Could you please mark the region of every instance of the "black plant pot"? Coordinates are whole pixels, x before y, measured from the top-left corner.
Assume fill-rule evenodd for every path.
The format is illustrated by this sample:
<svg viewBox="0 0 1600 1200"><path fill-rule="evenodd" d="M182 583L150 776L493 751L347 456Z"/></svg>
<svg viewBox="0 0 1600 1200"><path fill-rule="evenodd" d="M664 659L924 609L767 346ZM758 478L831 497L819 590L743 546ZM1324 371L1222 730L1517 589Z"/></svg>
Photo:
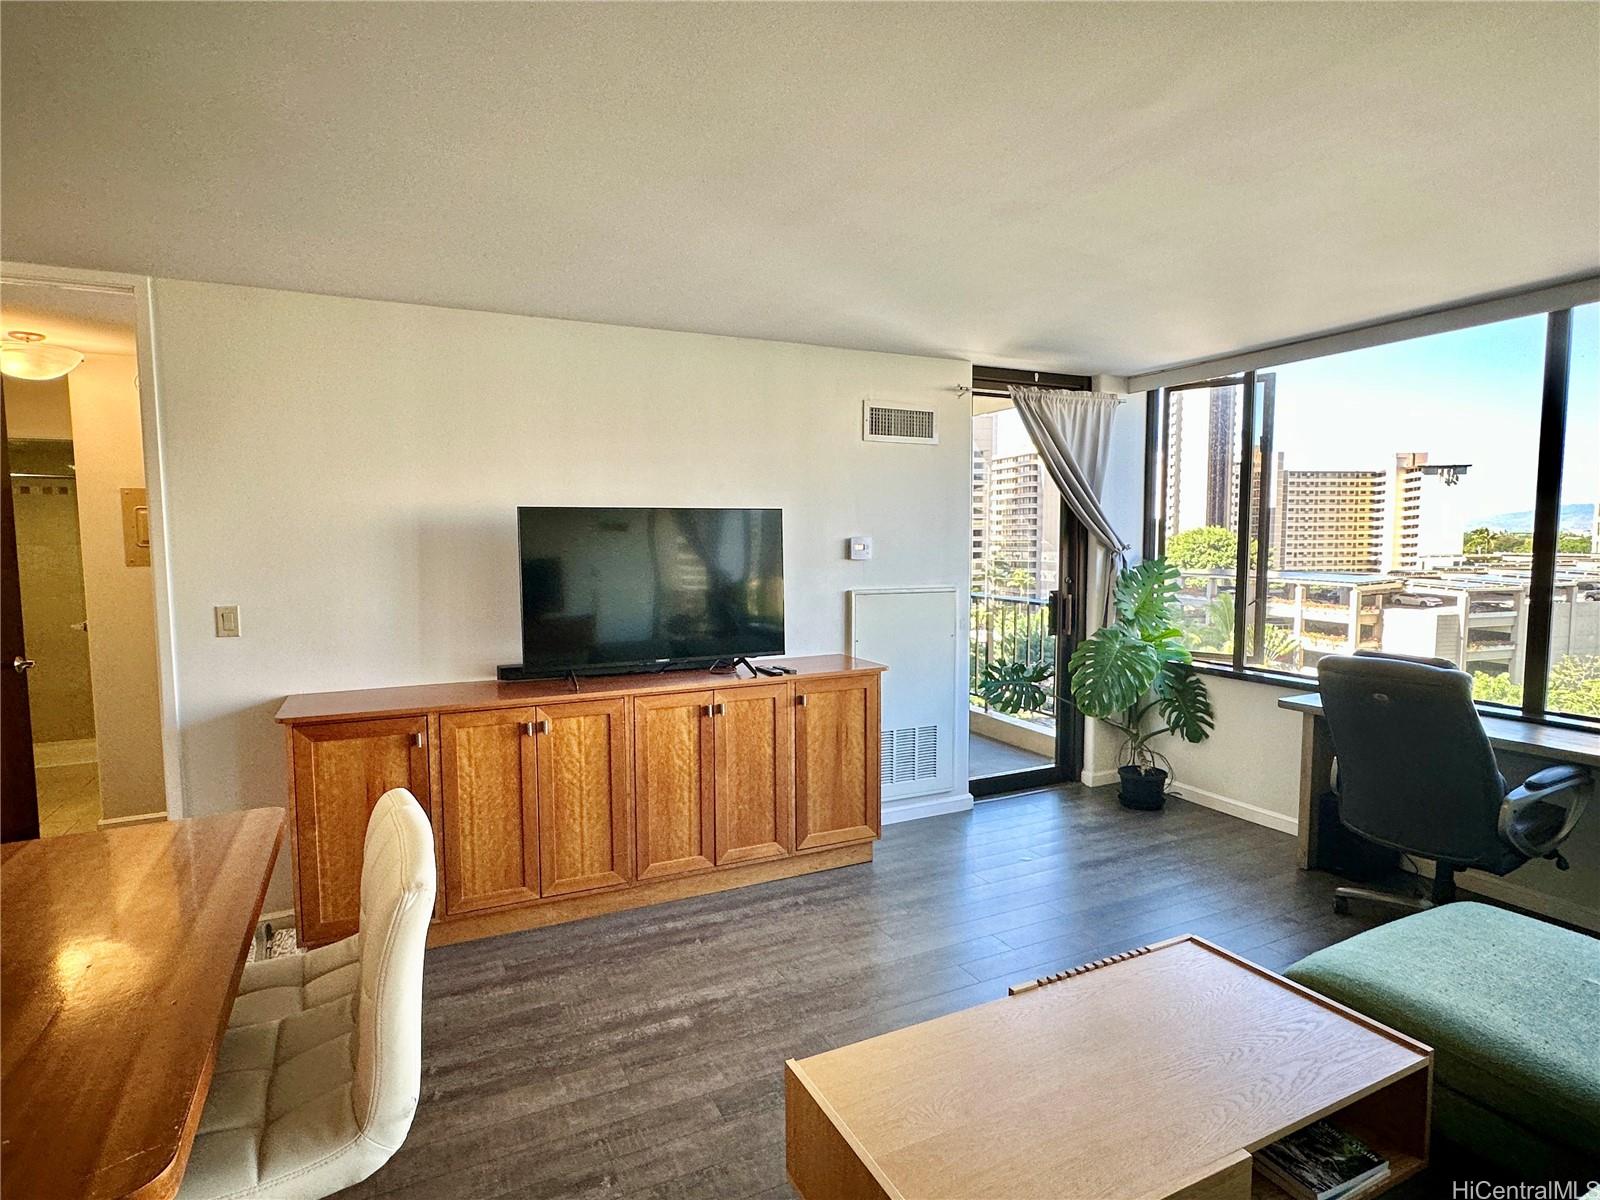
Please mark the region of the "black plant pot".
<svg viewBox="0 0 1600 1200"><path fill-rule="evenodd" d="M1168 773L1156 767L1146 771L1134 766L1123 766L1118 768L1120 780L1119 801L1124 808L1145 811L1157 811L1164 807Z"/></svg>

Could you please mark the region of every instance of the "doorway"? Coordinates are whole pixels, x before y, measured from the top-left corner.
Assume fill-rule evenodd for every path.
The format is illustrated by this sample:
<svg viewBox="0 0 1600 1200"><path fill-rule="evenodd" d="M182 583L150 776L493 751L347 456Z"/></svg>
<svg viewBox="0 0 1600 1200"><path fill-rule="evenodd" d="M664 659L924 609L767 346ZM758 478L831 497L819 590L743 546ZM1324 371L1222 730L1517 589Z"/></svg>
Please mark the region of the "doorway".
<svg viewBox="0 0 1600 1200"><path fill-rule="evenodd" d="M1058 686L1077 638L1082 636L1081 596L1087 567L1087 538L1081 524L1067 511L1005 388L1014 383L1087 389L1087 379L975 366L972 394L971 557L970 579L968 755L970 791L980 797L1074 779L1081 773L1082 719Z"/></svg>
<svg viewBox="0 0 1600 1200"><path fill-rule="evenodd" d="M4 837L63 836L167 817L167 808L150 522L146 488L134 294L130 290L16 282L9 277L0 284L6 496L3 561L5 600L15 613L6 622L4 659L6 743Z"/></svg>

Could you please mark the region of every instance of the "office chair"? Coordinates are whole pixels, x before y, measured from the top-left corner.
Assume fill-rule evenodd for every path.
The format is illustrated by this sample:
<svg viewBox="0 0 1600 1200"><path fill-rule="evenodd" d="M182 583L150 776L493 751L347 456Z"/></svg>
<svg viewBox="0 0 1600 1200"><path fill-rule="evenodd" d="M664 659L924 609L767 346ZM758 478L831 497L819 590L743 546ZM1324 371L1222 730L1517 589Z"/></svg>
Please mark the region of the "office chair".
<svg viewBox="0 0 1600 1200"><path fill-rule="evenodd" d="M1509 791L1473 703L1471 676L1447 661L1360 652L1354 656L1326 655L1318 664L1322 704L1334 747L1340 821L1361 838L1436 862L1430 899L1417 899L1364 888L1340 887L1335 890L1334 911L1344 913L1353 898L1418 910L1456 899L1455 872L1473 867L1502 877L1533 858L1551 858L1562 871L1569 865L1558 850L1582 814L1593 780L1588 768L1563 763L1540 771Z"/></svg>

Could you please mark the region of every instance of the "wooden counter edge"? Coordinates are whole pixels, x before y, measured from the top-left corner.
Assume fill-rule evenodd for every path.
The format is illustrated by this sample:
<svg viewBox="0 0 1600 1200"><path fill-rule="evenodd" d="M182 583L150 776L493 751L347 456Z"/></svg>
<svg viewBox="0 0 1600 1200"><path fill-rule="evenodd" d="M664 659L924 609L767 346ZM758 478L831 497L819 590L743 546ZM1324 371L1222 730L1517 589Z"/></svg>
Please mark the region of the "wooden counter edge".
<svg viewBox="0 0 1600 1200"><path fill-rule="evenodd" d="M809 657L775 660L788 665L801 664L795 675L749 677L695 671L669 672L580 677L583 682L595 684L573 692L561 679L510 681L489 679L293 694L283 697L273 719L283 725L367 720L393 716L560 704L566 702L615 698L646 693L660 693L819 680L888 672L887 665L846 655L818 655L809 659L838 660L838 665L805 669ZM310 702L336 697L368 697L372 703L346 706L330 704L319 710ZM521 693L497 694L503 689L520 689ZM468 689L485 693L473 696Z"/></svg>
<svg viewBox="0 0 1600 1200"><path fill-rule="evenodd" d="M233 1001L237 997L242 975L278 857L281 851L286 814L284 810L268 807L254 807L244 811L241 832L254 820L257 813L277 816L277 829L240 943L229 986L229 1002L224 1008L204 1067L200 1075L174 1156L162 1170L145 1184L127 1195L127 1200L172 1200L180 1188L208 1096L221 1043L229 1024Z"/></svg>
<svg viewBox="0 0 1600 1200"><path fill-rule="evenodd" d="M799 1060L785 1061L785 1122L786 1170L791 1181L804 1200L906 1200L902 1194L827 1101L812 1084Z"/></svg>

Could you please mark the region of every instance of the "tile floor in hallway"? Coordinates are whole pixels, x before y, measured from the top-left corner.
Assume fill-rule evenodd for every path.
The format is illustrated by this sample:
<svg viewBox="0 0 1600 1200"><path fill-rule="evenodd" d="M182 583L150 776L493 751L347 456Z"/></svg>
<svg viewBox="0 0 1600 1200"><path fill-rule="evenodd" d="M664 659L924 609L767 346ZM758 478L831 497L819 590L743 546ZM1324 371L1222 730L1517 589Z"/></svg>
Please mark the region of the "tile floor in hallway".
<svg viewBox="0 0 1600 1200"><path fill-rule="evenodd" d="M97 763L90 763L36 767L37 786L41 837L95 831L102 814Z"/></svg>

